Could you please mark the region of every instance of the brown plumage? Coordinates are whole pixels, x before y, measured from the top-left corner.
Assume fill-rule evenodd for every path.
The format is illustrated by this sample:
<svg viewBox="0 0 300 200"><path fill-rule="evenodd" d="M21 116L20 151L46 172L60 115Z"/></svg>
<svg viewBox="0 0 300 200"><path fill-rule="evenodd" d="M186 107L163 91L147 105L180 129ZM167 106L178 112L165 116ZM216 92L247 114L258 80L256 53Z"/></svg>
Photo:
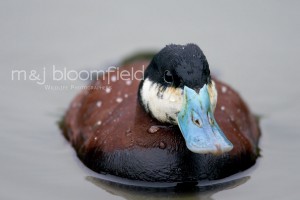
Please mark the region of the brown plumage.
<svg viewBox="0 0 300 200"><path fill-rule="evenodd" d="M251 114L247 106L238 94L232 88L214 78L218 94L218 101L215 113L215 117L220 127L234 146L233 150L222 155L202 154L196 154L188 150L179 128L175 125L163 124L152 118L143 110L137 99L137 93L139 84L138 80L127 81L121 80L112 81L112 77L117 75L117 71L104 74L105 79L101 78L91 84L95 89L83 90L72 102L64 118L63 133L76 150L78 156L86 166L99 173L106 173L130 179L147 181L164 182L177 182L219 179L246 169L254 164L258 155L258 143L260 132L256 118ZM120 68L119 73L123 70L132 71L140 70L148 65L148 62L137 62ZM107 85L110 89L106 90Z"/></svg>

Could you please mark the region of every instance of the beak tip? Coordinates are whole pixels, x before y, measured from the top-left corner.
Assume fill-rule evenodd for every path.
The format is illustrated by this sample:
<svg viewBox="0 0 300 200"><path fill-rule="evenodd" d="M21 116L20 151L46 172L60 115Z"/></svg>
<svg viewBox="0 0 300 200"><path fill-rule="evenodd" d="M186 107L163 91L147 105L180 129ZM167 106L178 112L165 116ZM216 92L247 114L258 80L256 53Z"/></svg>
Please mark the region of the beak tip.
<svg viewBox="0 0 300 200"><path fill-rule="evenodd" d="M218 155L230 152L233 148L233 145L229 144L227 145L229 146L223 146L219 145L219 144L207 147L198 147L194 145L187 144L187 148L194 153L201 154L211 154Z"/></svg>

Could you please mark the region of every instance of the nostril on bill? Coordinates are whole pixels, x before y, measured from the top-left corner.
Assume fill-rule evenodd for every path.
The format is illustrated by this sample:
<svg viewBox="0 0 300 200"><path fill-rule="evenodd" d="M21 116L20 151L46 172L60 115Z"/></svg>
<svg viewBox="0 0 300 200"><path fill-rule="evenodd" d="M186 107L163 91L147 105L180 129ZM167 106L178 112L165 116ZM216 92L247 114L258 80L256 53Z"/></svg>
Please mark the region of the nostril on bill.
<svg viewBox="0 0 300 200"><path fill-rule="evenodd" d="M214 125L214 121L208 113L209 124L210 123L212 125Z"/></svg>
<svg viewBox="0 0 300 200"><path fill-rule="evenodd" d="M199 119L195 119L194 122L194 124L198 126L198 127L202 127L201 121Z"/></svg>
<svg viewBox="0 0 300 200"><path fill-rule="evenodd" d="M193 111L191 114L191 119L194 124L200 128L202 127L202 123L201 118L200 120L198 116L197 118L197 116Z"/></svg>

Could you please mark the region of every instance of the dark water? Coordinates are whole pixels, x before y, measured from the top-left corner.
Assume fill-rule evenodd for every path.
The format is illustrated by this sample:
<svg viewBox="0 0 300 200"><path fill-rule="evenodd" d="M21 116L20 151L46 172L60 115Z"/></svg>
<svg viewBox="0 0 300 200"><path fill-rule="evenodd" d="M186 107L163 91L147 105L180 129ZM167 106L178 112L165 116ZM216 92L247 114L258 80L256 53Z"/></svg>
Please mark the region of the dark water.
<svg viewBox="0 0 300 200"><path fill-rule="evenodd" d="M60 1L1 1L0 6L0 66L0 90L1 94L0 115L0 199L127 199L165 199L169 198L190 199L299 199L300 163L299 157L300 143L299 124L300 98L299 60L300 44L299 38L300 32L300 6L298 1L253 1L249 2L231 1L213 3L192 1L176 4L172 1L161 2L157 1L145 2L133 1L130 5L121 1L115 3ZM13 81L11 77L12 69L26 70L29 75L30 70L42 71L45 66L48 79L47 84L56 85L78 86L86 84L81 81L50 81L50 70L54 64L60 69L66 67L70 70L93 69L113 64L135 51L146 49L161 49L165 44L196 42L205 52L213 72L240 92L253 111L262 116L261 125L263 136L261 142L262 156L256 166L244 173L212 186L191 187L191 191L186 194L169 189L165 191L143 188L127 188L101 181L78 161L73 150L61 135L56 123L64 112L72 98L78 93L79 89L48 90L34 81Z"/></svg>

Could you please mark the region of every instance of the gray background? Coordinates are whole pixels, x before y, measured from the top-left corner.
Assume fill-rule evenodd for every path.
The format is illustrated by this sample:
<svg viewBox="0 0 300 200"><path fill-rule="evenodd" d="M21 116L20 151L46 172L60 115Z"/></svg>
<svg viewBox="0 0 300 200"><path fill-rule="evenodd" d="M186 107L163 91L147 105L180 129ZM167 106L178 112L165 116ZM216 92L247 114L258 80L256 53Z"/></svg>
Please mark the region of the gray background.
<svg viewBox="0 0 300 200"><path fill-rule="evenodd" d="M169 1L116 1L112 2L90 1L2 1L0 3L0 118L0 199L125 199L126 195L114 195L86 180L92 173L83 167L76 157L73 150L61 135L55 123L59 119L78 90L48 91L31 81L11 81L11 73L12 69L40 69L54 65L77 70L104 67L114 63L136 51L151 49L157 50L171 43L184 44L190 42L198 44L206 54L212 71L239 91L254 112L262 116L261 125L263 134L261 145L263 156L255 167L248 171L251 178L244 184L232 189L223 191L213 195L213 199L299 199L300 168L299 153L300 148L299 121L298 114L300 110L299 67L300 3L296 1L186 1L179 2ZM190 197L194 199L203 198L200 194ZM75 85L83 85L86 83L77 81ZM74 84L74 82L63 82L60 84Z"/></svg>

